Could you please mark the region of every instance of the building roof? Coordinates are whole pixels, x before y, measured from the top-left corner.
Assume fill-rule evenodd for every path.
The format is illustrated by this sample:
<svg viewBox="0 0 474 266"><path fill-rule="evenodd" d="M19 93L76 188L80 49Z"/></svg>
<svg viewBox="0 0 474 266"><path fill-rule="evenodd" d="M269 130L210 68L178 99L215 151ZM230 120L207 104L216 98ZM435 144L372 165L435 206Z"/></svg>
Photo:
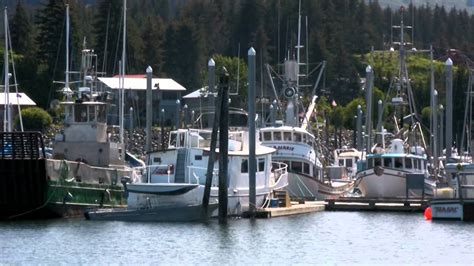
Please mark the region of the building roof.
<svg viewBox="0 0 474 266"><path fill-rule="evenodd" d="M187 91L183 86L172 79L168 78L152 78L152 89L155 90L159 85L159 90L164 91ZM124 81L124 88L127 90L146 90L146 85L147 79L142 75L128 75L130 76L125 76ZM120 89L119 84L120 86L120 77L116 76L114 77L99 77L99 81L100 81L112 89Z"/></svg>
<svg viewBox="0 0 474 266"><path fill-rule="evenodd" d="M17 93L13 92L8 94L9 98L9 102L13 105L28 106L36 106L36 103L24 93ZM0 105L4 105L6 101L5 97L5 93L0 93Z"/></svg>

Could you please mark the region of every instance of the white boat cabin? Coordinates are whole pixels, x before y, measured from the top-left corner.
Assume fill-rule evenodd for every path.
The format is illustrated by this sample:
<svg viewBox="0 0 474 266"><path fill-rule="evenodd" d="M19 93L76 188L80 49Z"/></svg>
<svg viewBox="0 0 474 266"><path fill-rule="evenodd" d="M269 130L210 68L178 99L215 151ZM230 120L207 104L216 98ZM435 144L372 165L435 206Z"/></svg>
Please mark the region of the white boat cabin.
<svg viewBox="0 0 474 266"><path fill-rule="evenodd" d="M315 139L314 135L303 129L296 127L282 126L280 127L268 127L260 129L260 139L263 145L270 147L272 147L277 150L273 157L274 160L282 162L288 165L288 170L293 172L300 173L319 179L322 175L322 166L316 158L316 150L314 149Z"/></svg>
<svg viewBox="0 0 474 266"><path fill-rule="evenodd" d="M175 131L170 132L169 145L167 151L160 151L149 154L149 170L148 179L150 183L174 183L205 184L206 175L210 151L211 133L213 132L209 130L191 129L180 129ZM242 188L248 189L249 185L248 170L248 132L242 131L236 131L234 132L229 132L228 147L228 181L229 189L235 189L236 193ZM283 168L286 172L286 165L280 164L272 164L272 154L276 151L272 148L257 145L256 156L257 161L256 168L256 184L257 188L268 187L270 180L271 174L278 174ZM217 148L216 159L214 164L212 186L217 188L218 184L218 171L220 155Z"/></svg>

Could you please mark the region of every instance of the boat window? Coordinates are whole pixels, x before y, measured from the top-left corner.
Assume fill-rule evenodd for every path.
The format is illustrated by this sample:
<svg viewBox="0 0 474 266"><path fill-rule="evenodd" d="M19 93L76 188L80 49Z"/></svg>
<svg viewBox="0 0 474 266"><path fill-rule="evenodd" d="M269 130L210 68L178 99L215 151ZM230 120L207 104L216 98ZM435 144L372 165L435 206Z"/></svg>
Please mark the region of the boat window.
<svg viewBox="0 0 474 266"><path fill-rule="evenodd" d="M292 163L291 161L291 170L298 173L302 173L302 162L293 161Z"/></svg>
<svg viewBox="0 0 474 266"><path fill-rule="evenodd" d="M172 133L171 132L169 139L169 146L176 146L176 140L177 136L176 132Z"/></svg>
<svg viewBox="0 0 474 266"><path fill-rule="evenodd" d="M403 168L403 158L395 158L395 168Z"/></svg>
<svg viewBox="0 0 474 266"><path fill-rule="evenodd" d="M70 122L70 119L72 119L72 114L73 116L72 112L73 108L72 110L72 106L68 105L66 105L65 108L65 120L68 122Z"/></svg>
<svg viewBox="0 0 474 266"><path fill-rule="evenodd" d="M424 169L427 169L427 163L428 162L424 161L423 162Z"/></svg>
<svg viewBox="0 0 474 266"><path fill-rule="evenodd" d="M195 155L195 160L202 160L202 155Z"/></svg>
<svg viewBox="0 0 474 266"><path fill-rule="evenodd" d="M294 140L297 142L301 142L302 138L301 133L294 133Z"/></svg>
<svg viewBox="0 0 474 266"><path fill-rule="evenodd" d="M392 167L392 158L384 158L384 167Z"/></svg>
<svg viewBox="0 0 474 266"><path fill-rule="evenodd" d="M368 168L373 168L374 166L374 159L370 158L369 160L368 158Z"/></svg>
<svg viewBox="0 0 474 266"><path fill-rule="evenodd" d="M263 141L270 141L271 139L271 132L263 132Z"/></svg>
<svg viewBox="0 0 474 266"><path fill-rule="evenodd" d="M291 141L291 132L284 132L284 140L287 141Z"/></svg>
<svg viewBox="0 0 474 266"><path fill-rule="evenodd" d="M410 158L405 158L405 168L410 169L412 169L412 159Z"/></svg>
<svg viewBox="0 0 474 266"><path fill-rule="evenodd" d="M75 113L74 111L75 118L75 122L87 122L87 106L80 104L76 105L75 106Z"/></svg>
<svg viewBox="0 0 474 266"><path fill-rule="evenodd" d="M179 141L178 146L180 147L184 147L185 145L185 134L183 133L179 133Z"/></svg>
<svg viewBox="0 0 474 266"><path fill-rule="evenodd" d="M274 140L281 141L282 137L281 139L281 132L274 132L273 136L274 138Z"/></svg>
<svg viewBox="0 0 474 266"><path fill-rule="evenodd" d="M414 159L414 167L415 169L419 169L420 168L419 164L419 160L418 159Z"/></svg>
<svg viewBox="0 0 474 266"><path fill-rule="evenodd" d="M313 145L313 142L314 138L309 135L307 135L307 144L311 146Z"/></svg>
<svg viewBox="0 0 474 266"><path fill-rule="evenodd" d="M95 110L96 106L89 106L88 109L88 121L95 121Z"/></svg>
<svg viewBox="0 0 474 266"><path fill-rule="evenodd" d="M242 159L241 168L241 173L248 173L248 160L246 159Z"/></svg>
<svg viewBox="0 0 474 266"><path fill-rule="evenodd" d="M102 106L97 106L96 112L97 116L97 122L100 122L105 123L106 121L106 110L107 106L105 105L100 105Z"/></svg>
<svg viewBox="0 0 474 266"><path fill-rule="evenodd" d="M310 172L310 165L307 163L303 163L303 173L308 174L309 176Z"/></svg>
<svg viewBox="0 0 474 266"><path fill-rule="evenodd" d="M161 163L161 158L159 157L154 157L153 160L154 163Z"/></svg>
<svg viewBox="0 0 474 266"><path fill-rule="evenodd" d="M345 166L348 167L352 167L353 166L353 162L352 159L346 159L346 163Z"/></svg>
<svg viewBox="0 0 474 266"><path fill-rule="evenodd" d="M258 161L258 172L263 172L265 169L265 158L259 158Z"/></svg>
<svg viewBox="0 0 474 266"><path fill-rule="evenodd" d="M306 134L302 134L302 141L303 143L307 143L307 138Z"/></svg>
<svg viewBox="0 0 474 266"><path fill-rule="evenodd" d="M340 166L344 166L344 160L343 159L339 159L338 165Z"/></svg>

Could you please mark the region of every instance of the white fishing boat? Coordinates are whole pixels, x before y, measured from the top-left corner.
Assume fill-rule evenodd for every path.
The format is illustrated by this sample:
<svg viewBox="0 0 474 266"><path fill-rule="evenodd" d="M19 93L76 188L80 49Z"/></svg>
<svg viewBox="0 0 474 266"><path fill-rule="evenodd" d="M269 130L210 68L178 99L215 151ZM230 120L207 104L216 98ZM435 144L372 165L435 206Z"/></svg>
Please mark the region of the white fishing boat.
<svg viewBox="0 0 474 266"><path fill-rule="evenodd" d="M301 29L301 11L299 9L298 30L298 43L295 51L289 51L288 55L283 64L283 74L278 74L267 64L267 72L276 98L271 106L270 123L260 129L261 134L260 138L263 145L274 148L278 151L274 154L274 160L287 164L289 173L287 190L293 199L320 199L340 197L352 190L354 184L353 180L345 180L349 182L332 182L325 177L324 169L320 159L322 155L315 136L311 131L310 121L316 108L316 90L326 65L324 60L312 70L306 69L306 74L299 68L310 64L301 62L300 51L304 46L300 43ZM308 73L316 73L319 67L319 74L314 84L303 84L302 80L308 80ZM309 87L313 87L311 94L307 95L311 100L308 106L304 106L302 99L304 92ZM278 91L273 80L280 81ZM295 54L292 59L289 54ZM279 94L284 96L280 100ZM282 119L277 121L277 116ZM299 7L301 9L301 1Z"/></svg>
<svg viewBox="0 0 474 266"><path fill-rule="evenodd" d="M336 178L332 181L325 179L322 165L318 158L320 156L315 148L316 142L314 135L300 127L283 126L279 127L266 127L260 129L260 137L263 145L275 148L278 151L274 154L273 159L288 165L288 186L285 188L293 199L322 199L340 197L351 191L354 185L354 180L341 177Z"/></svg>
<svg viewBox="0 0 474 266"><path fill-rule="evenodd" d="M156 213L162 210L175 208L185 211L189 209L202 209L202 205L206 181L206 175L209 161L212 130L208 129L179 129L170 132L168 144L166 149L149 153L147 157L148 165L141 169L144 182L134 182L128 179L125 183L128 202L128 212L118 211L117 219L134 219L133 211L149 215L152 220L152 213ZM228 189L228 215L240 215L249 209L249 167L248 163L249 153L249 133L242 126L247 120L247 114L240 110L232 110L229 117L233 118L229 125L233 130L229 131L228 142L228 173L227 177ZM287 184L287 168L285 164L272 162L272 155L277 151L273 148L259 145L257 141L256 150L257 169L256 176L256 203L257 207L263 206L271 197L272 191L284 188ZM217 149L217 158L213 164L210 192L209 215L217 215L216 209L218 196L219 168L219 149ZM113 213L101 211L97 212L90 212L86 216L92 219L113 219ZM156 217L157 221L163 220L174 221L180 219L179 211L176 211L177 216L173 215ZM202 213L196 212L197 218L187 217L188 219L193 220L202 218ZM198 118L208 117L203 115Z"/></svg>
<svg viewBox="0 0 474 266"><path fill-rule="evenodd" d="M387 151L381 151L378 153L371 153L366 155L366 166L357 173L358 183L358 187L365 197L376 198L423 197L422 193L428 194L432 194L432 188L436 183L425 184L429 179L429 174L427 166L427 157L424 151L421 147L411 149L411 153L405 145L402 139L393 139ZM414 185L417 189L407 190L407 185L412 179L414 183L418 183L414 180L421 180L418 186Z"/></svg>
<svg viewBox="0 0 474 266"><path fill-rule="evenodd" d="M168 149L164 151L153 152L148 155L150 164L147 169L146 175L149 182L142 184L127 184L129 195L128 200L129 206L149 206L154 207L166 204L198 204L202 201L210 150L210 144L211 130L201 129L179 129L170 133ZM248 138L248 131L237 130L229 132L228 149L228 214L233 215L238 215L249 209L249 186L248 159L249 155ZM275 149L257 144L256 149L257 168L256 177L256 201L257 207L262 206L266 200L270 198L272 190L283 189L287 184L287 168L285 164L272 162L272 156L275 152ZM210 198L215 201L218 197L218 170L219 150L217 150L217 159L213 166ZM175 195L182 195L180 198Z"/></svg>
<svg viewBox="0 0 474 266"><path fill-rule="evenodd" d="M371 114L373 78L373 71L370 65L366 67L367 77L366 82L367 104L366 137L366 160L357 171L357 181L359 189L365 197L376 198L406 198L411 197L420 198L432 196L433 190L436 186L436 179L431 178L428 169L428 158L423 147L426 147L418 118L406 62L406 54L404 36L404 29L409 27L404 26L402 14L401 19L401 26L393 27L400 30L400 42L394 44L399 44L398 72L392 79L391 85L388 89L387 95L392 97L390 104L394 111L394 122L395 132L389 146L385 148L385 133L383 125L382 116L384 107L379 109L379 119L377 130L380 135L376 145L372 146L373 141L372 137ZM407 116L399 115L409 112Z"/></svg>

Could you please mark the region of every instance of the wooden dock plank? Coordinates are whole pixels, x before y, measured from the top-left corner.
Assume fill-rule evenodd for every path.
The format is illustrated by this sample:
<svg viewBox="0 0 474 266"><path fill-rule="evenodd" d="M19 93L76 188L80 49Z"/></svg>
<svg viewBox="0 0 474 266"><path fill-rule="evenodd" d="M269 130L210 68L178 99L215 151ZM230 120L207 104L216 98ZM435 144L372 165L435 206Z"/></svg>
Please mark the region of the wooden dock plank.
<svg viewBox="0 0 474 266"><path fill-rule="evenodd" d="M289 207L281 207L265 208L258 210L255 214L255 218L268 218L288 216L297 215L315 212L324 211L325 209L325 203L321 201L316 202L306 202L303 204L293 204ZM245 212L242 217L246 218L253 217L249 213Z"/></svg>

